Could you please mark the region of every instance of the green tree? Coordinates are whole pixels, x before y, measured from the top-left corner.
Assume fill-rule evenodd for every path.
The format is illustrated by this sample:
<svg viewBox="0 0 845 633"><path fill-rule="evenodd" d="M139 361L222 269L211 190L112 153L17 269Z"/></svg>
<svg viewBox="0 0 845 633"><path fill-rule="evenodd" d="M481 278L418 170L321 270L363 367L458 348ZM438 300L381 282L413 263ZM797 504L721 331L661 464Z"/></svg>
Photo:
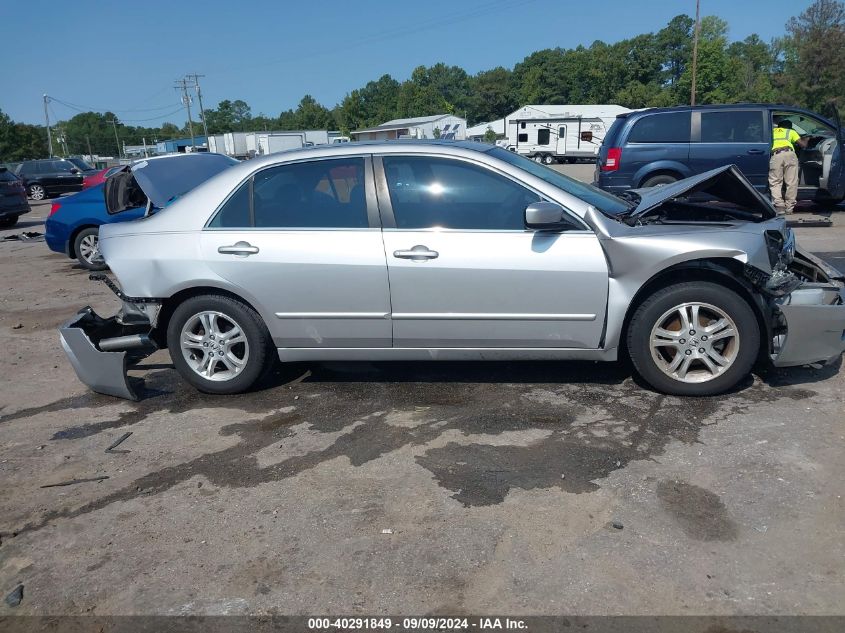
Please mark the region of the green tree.
<svg viewBox="0 0 845 633"><path fill-rule="evenodd" d="M836 0L817 0L798 16L790 18L786 25L787 36L784 40L784 72L781 83L789 100L817 111L824 110L828 101L835 100L841 107L845 102L845 27L845 4Z"/></svg>
<svg viewBox="0 0 845 633"><path fill-rule="evenodd" d="M46 138L46 131L44 127L15 122L6 114L0 110L0 162L13 162L27 159L47 157L48 153Z"/></svg>

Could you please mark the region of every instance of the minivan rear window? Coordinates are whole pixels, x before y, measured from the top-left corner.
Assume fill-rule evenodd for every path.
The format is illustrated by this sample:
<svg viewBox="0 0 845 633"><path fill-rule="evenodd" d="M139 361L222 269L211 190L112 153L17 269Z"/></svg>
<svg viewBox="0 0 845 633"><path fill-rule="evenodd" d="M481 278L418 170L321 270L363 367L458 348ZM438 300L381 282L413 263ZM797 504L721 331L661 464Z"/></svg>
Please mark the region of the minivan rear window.
<svg viewBox="0 0 845 633"><path fill-rule="evenodd" d="M628 136L628 143L690 143L690 129L691 115L689 111L683 112L672 112L658 113L645 116L636 121Z"/></svg>

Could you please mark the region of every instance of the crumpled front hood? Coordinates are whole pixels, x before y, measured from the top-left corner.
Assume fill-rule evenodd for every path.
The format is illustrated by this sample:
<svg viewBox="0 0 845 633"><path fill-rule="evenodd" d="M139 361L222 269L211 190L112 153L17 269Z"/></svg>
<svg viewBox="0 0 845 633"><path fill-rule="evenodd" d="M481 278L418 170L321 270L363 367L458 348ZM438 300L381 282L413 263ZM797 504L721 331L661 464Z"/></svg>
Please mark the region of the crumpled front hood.
<svg viewBox="0 0 845 633"><path fill-rule="evenodd" d="M629 190L640 198L635 208L626 217L642 217L654 211L663 204L683 196L689 196L693 194L705 194L742 208L746 212L758 215L763 220L776 217L776 211L767 199L756 190L735 165L727 165L672 183L653 187Z"/></svg>
<svg viewBox="0 0 845 633"><path fill-rule="evenodd" d="M112 215L131 208L142 206L149 200L153 207L162 208L173 198L181 196L231 166L239 162L222 154L210 153L196 153L167 156L139 161L112 176L105 181L104 194L108 211Z"/></svg>

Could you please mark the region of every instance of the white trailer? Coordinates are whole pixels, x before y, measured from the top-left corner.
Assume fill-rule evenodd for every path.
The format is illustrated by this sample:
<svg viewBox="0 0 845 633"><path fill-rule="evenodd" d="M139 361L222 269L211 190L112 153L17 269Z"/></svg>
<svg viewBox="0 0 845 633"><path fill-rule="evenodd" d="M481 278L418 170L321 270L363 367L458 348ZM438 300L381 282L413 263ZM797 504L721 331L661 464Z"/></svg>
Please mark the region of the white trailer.
<svg viewBox="0 0 845 633"><path fill-rule="evenodd" d="M256 135L257 139L257 155L264 155L271 154L287 150L300 148L305 146L305 136L301 133L264 133Z"/></svg>
<svg viewBox="0 0 845 633"><path fill-rule="evenodd" d="M209 152L225 154L225 143L223 133L218 135L210 135L208 138L208 150Z"/></svg>
<svg viewBox="0 0 845 633"><path fill-rule="evenodd" d="M223 135L224 139L225 153L230 156L237 158L246 158L248 155L246 141L247 134L243 132L228 132Z"/></svg>
<svg viewBox="0 0 845 633"><path fill-rule="evenodd" d="M563 161L574 162L580 158L595 160L604 137L618 115L631 110L615 105L582 105L550 106L528 105L506 117L508 144L508 149L546 164Z"/></svg>

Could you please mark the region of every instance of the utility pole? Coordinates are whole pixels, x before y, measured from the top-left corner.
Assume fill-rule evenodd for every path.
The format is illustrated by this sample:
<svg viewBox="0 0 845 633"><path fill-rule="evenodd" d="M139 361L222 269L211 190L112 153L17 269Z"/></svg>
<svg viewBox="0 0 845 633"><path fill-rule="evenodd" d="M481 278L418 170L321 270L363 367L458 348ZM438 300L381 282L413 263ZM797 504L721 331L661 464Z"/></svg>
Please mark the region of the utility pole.
<svg viewBox="0 0 845 633"><path fill-rule="evenodd" d="M49 96L45 93L43 96L44 109L47 132L48 141L49 157L52 159L53 155L52 136L51 131L48 110Z"/></svg>
<svg viewBox="0 0 845 633"><path fill-rule="evenodd" d="M206 76L195 73L186 77L193 78L194 86L197 95L203 126L204 134L206 138L206 143L208 143L208 130L203 105L200 85L198 79Z"/></svg>
<svg viewBox="0 0 845 633"><path fill-rule="evenodd" d="M121 149L116 126L117 123L115 118L114 118L110 121L113 125L115 137L116 144L118 151L118 157L121 157Z"/></svg>
<svg viewBox="0 0 845 633"><path fill-rule="evenodd" d="M700 0L696 0L696 12L694 32L692 68L691 99L691 105L694 106L696 102L696 82L697 60L697 54L700 26Z"/></svg>
<svg viewBox="0 0 845 633"><path fill-rule="evenodd" d="M191 144L192 152L195 147L195 139L192 124L190 108L190 103L191 99L187 89L187 82L186 77L177 81L177 88L181 87L182 101L186 108L188 120L189 131L191 138Z"/></svg>

